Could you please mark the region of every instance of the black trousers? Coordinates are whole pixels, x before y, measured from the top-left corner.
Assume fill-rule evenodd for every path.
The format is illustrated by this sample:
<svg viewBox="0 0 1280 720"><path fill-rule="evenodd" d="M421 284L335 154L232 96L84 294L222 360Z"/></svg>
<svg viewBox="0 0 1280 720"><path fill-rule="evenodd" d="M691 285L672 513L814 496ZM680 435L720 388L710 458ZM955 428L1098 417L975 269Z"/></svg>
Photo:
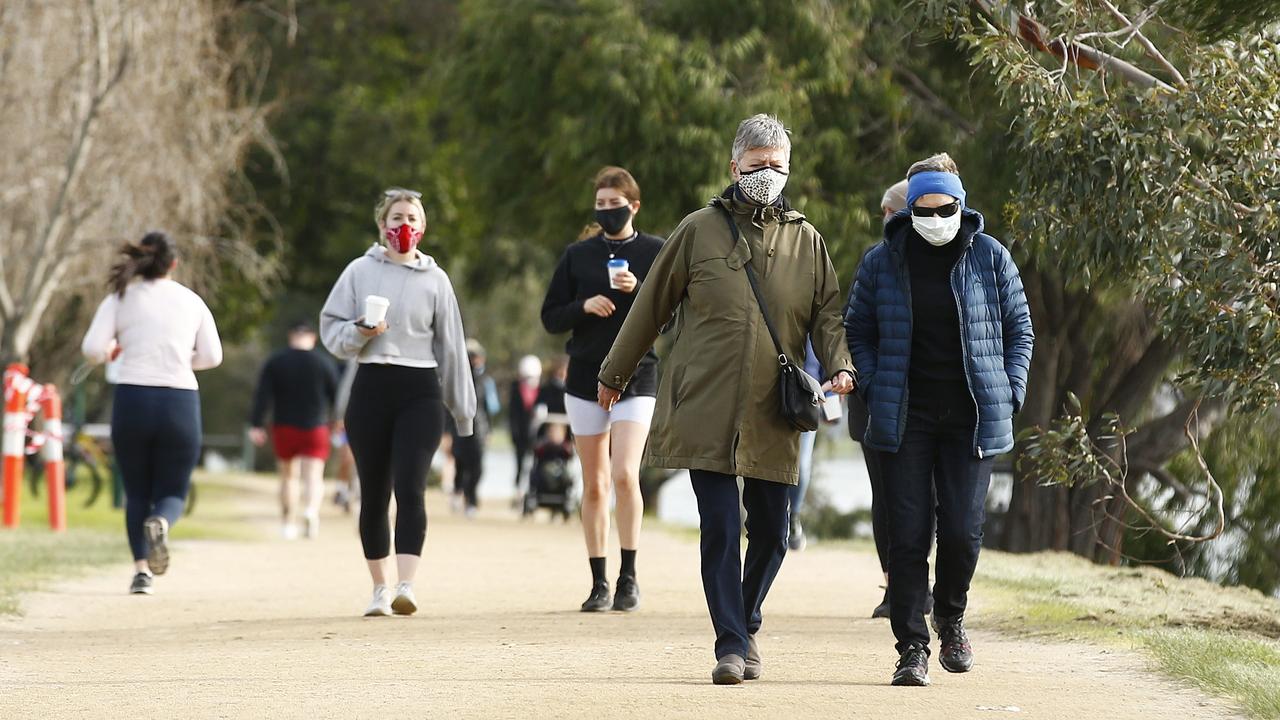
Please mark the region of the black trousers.
<svg viewBox="0 0 1280 720"><path fill-rule="evenodd" d="M789 485L745 477L740 506L745 507L748 544L744 568L740 552L742 521L736 478L731 475L699 470L690 470L692 485L697 498L700 522L701 574L709 612L716 635L715 654L717 660L731 654L746 657L748 636L756 633L762 625L762 604L785 556L789 529Z"/></svg>
<svg viewBox="0 0 1280 720"><path fill-rule="evenodd" d="M369 364L361 364L354 380L345 419L346 429L360 479L362 499L359 526L365 558L371 560L385 558L390 554L389 504L393 491L397 502L395 549L397 554L421 555L427 524L424 496L431 460L440 443L444 427L444 414L438 377L435 369Z"/></svg>
<svg viewBox="0 0 1280 720"><path fill-rule="evenodd" d="M454 436L453 451L455 462L455 491L463 495L467 506L473 508L478 506L477 489L483 473L484 439L478 433L467 437Z"/></svg>
<svg viewBox="0 0 1280 720"><path fill-rule="evenodd" d="M887 503L890 609L891 622L899 653L912 644L927 648L930 638L923 608L928 590L928 561L936 498L937 548L936 581L934 587L935 615L947 619L963 617L967 604L967 596L981 547L986 498L994 459L978 459L974 453L975 410L972 398L966 392L916 392L920 400L911 402L900 450L881 453L885 499Z"/></svg>
<svg viewBox="0 0 1280 720"><path fill-rule="evenodd" d="M873 538L882 573L888 573L888 506L885 496L881 452L863 446L862 450L871 488L871 509Z"/></svg>

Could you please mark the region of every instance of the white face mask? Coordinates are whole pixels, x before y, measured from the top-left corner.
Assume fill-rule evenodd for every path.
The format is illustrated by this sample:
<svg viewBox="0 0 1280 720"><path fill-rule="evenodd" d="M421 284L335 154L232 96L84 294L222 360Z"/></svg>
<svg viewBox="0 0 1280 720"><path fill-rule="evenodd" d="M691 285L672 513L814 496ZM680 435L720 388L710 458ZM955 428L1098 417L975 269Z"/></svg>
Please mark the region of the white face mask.
<svg viewBox="0 0 1280 720"><path fill-rule="evenodd" d="M915 231L931 245L938 247L948 244L956 237L960 229L962 213L958 211L949 217L928 216L924 217L912 216L912 221Z"/></svg>
<svg viewBox="0 0 1280 720"><path fill-rule="evenodd" d="M781 194L788 180L788 174L771 167L764 167L753 171L741 174L738 181L739 188L746 197L757 204L764 206L770 205L776 201Z"/></svg>

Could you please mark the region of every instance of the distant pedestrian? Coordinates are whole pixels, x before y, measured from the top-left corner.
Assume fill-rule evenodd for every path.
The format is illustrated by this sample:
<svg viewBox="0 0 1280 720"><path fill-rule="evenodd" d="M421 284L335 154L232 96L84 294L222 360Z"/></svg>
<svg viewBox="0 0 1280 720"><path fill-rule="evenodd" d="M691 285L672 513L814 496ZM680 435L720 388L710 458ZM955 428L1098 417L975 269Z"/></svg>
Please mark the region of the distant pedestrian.
<svg viewBox="0 0 1280 720"><path fill-rule="evenodd" d="M452 448L455 461L455 497L461 500L462 508L467 518L475 517L478 507L478 488L484 473L484 455L488 436L494 419L501 412L496 385L487 372L485 349L477 340L467 340L466 347L477 399L477 408L472 434L464 436L457 432L456 425L451 429L453 440Z"/></svg>
<svg viewBox="0 0 1280 720"><path fill-rule="evenodd" d="M112 291L100 304L82 343L82 351L91 362L100 363L119 358L119 372L112 409L111 440L124 485L126 530L136 566L130 593L152 594L154 575L165 574L170 563L169 531L183 514L193 471L201 454L202 432L198 385L193 371L213 368L221 364L223 353L214 319L204 301L194 292L168 277L178 262L172 240L162 232L150 232L138 243L122 247L124 259L111 268L108 284Z"/></svg>
<svg viewBox="0 0 1280 720"><path fill-rule="evenodd" d="M288 347L272 355L261 369L252 409L250 436L253 443L261 448L268 438L265 422L269 412L272 418L270 433L281 481L280 494L282 534L286 540L298 537L298 479L302 485L302 518L304 536L314 538L318 536L320 507L323 497L323 473L331 448L330 426L339 381L333 361L315 352L317 337L315 329L308 323L296 323L288 331Z"/></svg>
<svg viewBox="0 0 1280 720"><path fill-rule="evenodd" d="M533 355L526 355L519 360L516 379L512 381L508 395L507 410L508 427L515 455L516 467L514 482L515 498L512 506L518 506L521 487L524 481L524 472L534 446L535 436L535 425L538 396L542 377L542 364L538 357Z"/></svg>

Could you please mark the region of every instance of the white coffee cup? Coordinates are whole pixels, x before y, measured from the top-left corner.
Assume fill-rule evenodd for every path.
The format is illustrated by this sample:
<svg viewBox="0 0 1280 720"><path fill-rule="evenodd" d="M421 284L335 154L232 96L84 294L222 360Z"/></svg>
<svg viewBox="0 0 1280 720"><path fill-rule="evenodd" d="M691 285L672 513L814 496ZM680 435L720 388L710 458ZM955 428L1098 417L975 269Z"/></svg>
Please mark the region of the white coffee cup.
<svg viewBox="0 0 1280 720"><path fill-rule="evenodd" d="M368 295L365 299L365 303L364 324L371 327L376 326L385 320L386 315L390 302L387 298L376 295Z"/></svg>
<svg viewBox="0 0 1280 720"><path fill-rule="evenodd" d="M610 259L607 264L607 268L610 282L611 289L619 289L617 282L617 276L622 273L629 271L629 262L624 259Z"/></svg>

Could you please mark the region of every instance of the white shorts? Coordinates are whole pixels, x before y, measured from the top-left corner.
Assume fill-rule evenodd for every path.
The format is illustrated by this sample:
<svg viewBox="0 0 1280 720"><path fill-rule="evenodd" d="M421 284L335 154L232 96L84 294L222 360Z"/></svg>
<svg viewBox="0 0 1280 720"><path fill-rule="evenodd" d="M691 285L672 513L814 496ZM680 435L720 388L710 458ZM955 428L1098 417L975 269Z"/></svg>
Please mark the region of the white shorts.
<svg viewBox="0 0 1280 720"><path fill-rule="evenodd" d="M572 432L579 436L590 436L603 434L609 430L612 423L623 422L634 422L649 427L656 405L656 397L633 396L616 403L611 411L606 411L596 402L566 395L565 402Z"/></svg>

